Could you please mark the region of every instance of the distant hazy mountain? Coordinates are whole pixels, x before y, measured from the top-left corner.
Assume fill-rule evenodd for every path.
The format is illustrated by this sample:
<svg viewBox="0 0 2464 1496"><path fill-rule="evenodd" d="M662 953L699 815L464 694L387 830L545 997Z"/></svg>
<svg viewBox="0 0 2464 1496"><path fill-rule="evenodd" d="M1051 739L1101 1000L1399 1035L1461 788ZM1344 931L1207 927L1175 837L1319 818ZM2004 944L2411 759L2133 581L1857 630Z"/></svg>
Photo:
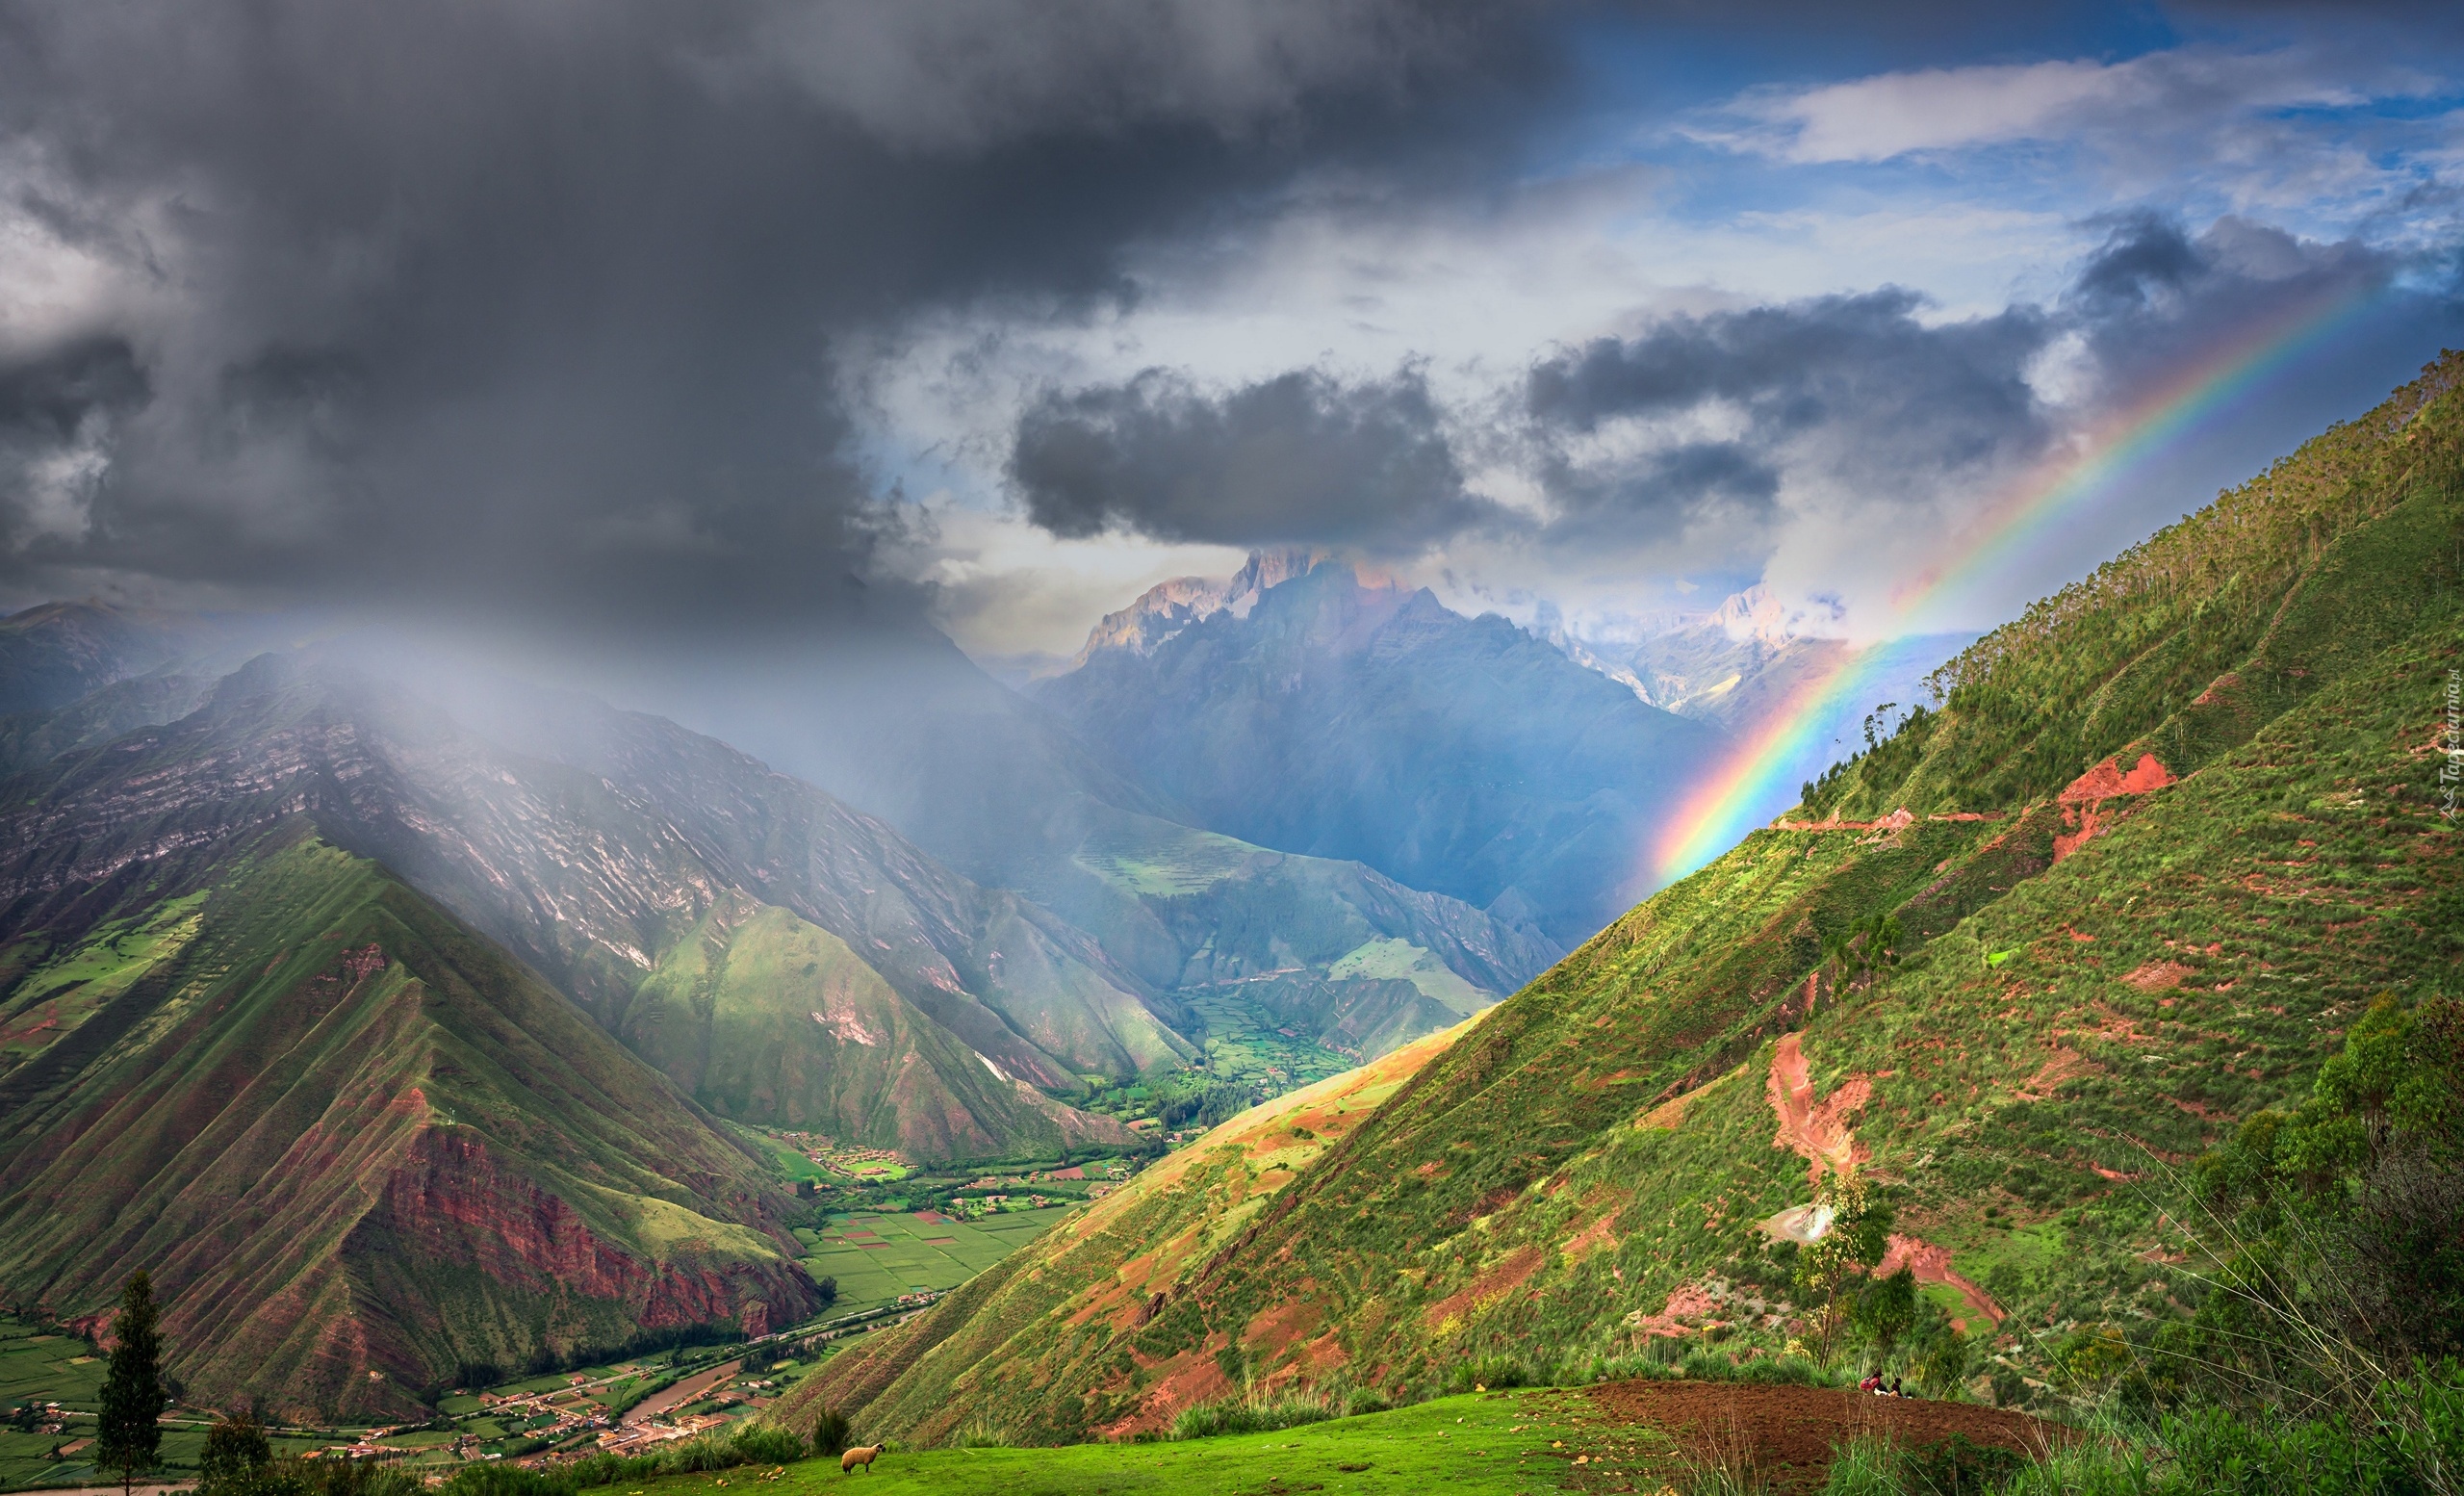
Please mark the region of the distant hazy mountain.
<svg viewBox="0 0 2464 1496"><path fill-rule="evenodd" d="M1463 618L1425 591L1369 581L1341 561L1260 557L1222 590L1170 582L1098 627L1078 668L1035 689L1116 771L1179 805L1206 828L1276 849L1365 864L1399 882L1466 901L1510 920L1528 920L1561 945L1583 940L1645 890L1641 849L1648 831L1725 740L1719 731L1657 709L1500 617Z"/></svg>
<svg viewBox="0 0 2464 1496"><path fill-rule="evenodd" d="M1802 632L1809 623L1758 585L1727 598L1711 611L1669 617L1639 640L1615 641L1580 637L1558 626L1533 632L1576 661L1630 687L1641 700L1745 737L1780 714L1803 709L1807 689L1827 681L1847 663L1857 648L1845 640ZM1788 799L1797 785L1864 747L1864 718L1875 715L1874 731L1886 736L1912 709L1934 701L1925 678L1978 637L1972 632L1906 636L1872 647L1880 652L1859 662L1859 688L1826 704L1822 721L1807 724L1795 736L1803 745L1802 761L1775 779L1775 796Z"/></svg>
<svg viewBox="0 0 2464 1496"><path fill-rule="evenodd" d="M1056 712L997 684L938 636L808 651L789 666L767 668L759 691L727 687L677 698L678 713L897 826L926 850L983 886L1015 890L1095 939L1110 959L1148 986L1184 1033L1197 1033L1196 1018L1171 1004L1234 984L1262 1000L1270 989L1247 985L1272 976L1275 1022L1350 1053L1374 1053L1456 1020L1466 1000L1476 1007L1510 993L1564 952L1564 944L1511 908L1489 914L1457 898L1415 889L1363 862L1298 855L1239 839L1171 796L1122 772ZM1164 644L1191 617L1244 617L1267 585L1288 577L1291 563L1265 557L1233 581L1194 589L1177 619L1166 609L1112 621L1124 652ZM1333 970L1364 948L1399 941L1420 987ZM1428 998L1426 1004L1399 1002L1406 991Z"/></svg>
<svg viewBox="0 0 2464 1496"><path fill-rule="evenodd" d="M198 632L197 620L87 602L42 604L0 619L0 715L51 709L71 703L97 689L155 670L184 652Z"/></svg>

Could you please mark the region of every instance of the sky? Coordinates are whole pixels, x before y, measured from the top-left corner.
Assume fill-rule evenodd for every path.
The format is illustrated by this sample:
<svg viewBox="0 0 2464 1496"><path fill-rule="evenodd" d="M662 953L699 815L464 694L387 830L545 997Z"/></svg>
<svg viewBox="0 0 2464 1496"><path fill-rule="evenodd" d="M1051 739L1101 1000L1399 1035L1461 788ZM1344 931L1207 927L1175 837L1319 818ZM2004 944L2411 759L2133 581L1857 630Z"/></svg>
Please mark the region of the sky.
<svg viewBox="0 0 2464 1496"><path fill-rule="evenodd" d="M776 647L844 631L937 629L985 660L1067 656L1096 617L1170 575L1228 575L1253 546L1323 545L1434 587L1447 601L1615 642L1758 581L1810 631L1861 639L1989 628L2464 344L2464 21L2433 5L1411 4L1399 0L918 0L906 4L443 3L417 8L218 0L171 9L87 1L0 5L0 607L82 595L180 606L331 608L584 637ZM1997 513L2127 429L2129 414L2246 356L2252 329L2308 317L2299 352L2073 494L2027 541L1972 566Z"/></svg>

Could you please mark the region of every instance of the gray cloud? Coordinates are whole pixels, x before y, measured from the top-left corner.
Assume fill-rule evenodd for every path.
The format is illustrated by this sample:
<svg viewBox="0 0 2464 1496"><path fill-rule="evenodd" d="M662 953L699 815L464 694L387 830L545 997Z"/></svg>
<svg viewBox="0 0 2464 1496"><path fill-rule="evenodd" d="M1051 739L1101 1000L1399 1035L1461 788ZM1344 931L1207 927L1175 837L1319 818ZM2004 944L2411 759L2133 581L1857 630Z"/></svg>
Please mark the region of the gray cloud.
<svg viewBox="0 0 2464 1496"><path fill-rule="evenodd" d="M1875 503L1922 505L2041 451L2060 425L2080 413L2052 408L2038 386L2040 359L2066 348L2084 367L2089 400L2115 404L2304 307L2385 286L2400 267L2392 257L2352 243L2320 244L2230 217L2195 234L2164 214L2134 213L2104 219L2105 237L2051 306L2016 305L1990 316L1947 322L1927 321L1920 297L1893 289L1668 321L1636 337L1598 340L1538 362L1524 388L1543 481L1561 511L1545 534L1590 543L1609 534L1651 541L1723 519L1733 529L1772 518L1781 475L1794 471ZM1737 433L1715 445L1689 439L1588 456L1583 443L1616 423L1678 423L1715 415ZM2430 293L2425 313L2451 318L2451 300Z"/></svg>
<svg viewBox="0 0 2464 1496"><path fill-rule="evenodd" d="M2103 220L2104 237L2055 300L1957 321L1934 321L1918 295L1896 288L1667 320L1633 337L1599 339L1545 356L1527 371L1512 414L1470 432L1484 451L1521 463L1551 501L1543 518L1509 512L1469 490L1450 422L1416 374L1350 386L1307 370L1214 397L1180 375L1154 370L1124 385L1046 394L1019 421L1009 474L1034 523L1068 537L1119 529L1161 539L1251 545L1304 541L1413 553L1471 531L1517 534L1547 550L1592 555L1674 546L1690 565L1754 569L1789 519L1779 500L1792 476L1838 501L1924 512L2032 459L2098 401L2127 404L2138 391L2302 306L2388 283L2397 262L2356 244L2321 245L2230 217L2195 233L2165 215L2135 213ZM2040 389L2048 356L2083 366L2065 405Z"/></svg>
<svg viewBox="0 0 2464 1496"><path fill-rule="evenodd" d="M1036 33L1015 6L323 5L231 2L163 11L115 4L13 10L0 22L0 208L99 290L52 332L0 343L0 589L23 598L102 578L279 600L392 601L609 619L796 625L921 606L872 563L894 516L851 463L838 349L921 307L985 298L1121 297L1118 252L1347 151L1398 166L1444 158L1450 126L1418 105L1417 79L1470 56L1469 93L1524 87L1511 41L1464 50L1485 13L1392 1L1035 8L1059 18ZM0 330L23 324L0 288Z"/></svg>
<svg viewBox="0 0 2464 1496"><path fill-rule="evenodd" d="M1164 371L1148 371L1126 384L1046 395L1021 417L1008 469L1033 522L1061 536L1087 536L1116 529L1165 540L1245 545L1315 541L1407 554L1474 527L1505 523L1504 510L1469 490L1426 385L1417 372L1406 370L1388 380L1345 384L1318 371L1298 371L1215 397Z"/></svg>
<svg viewBox="0 0 2464 1496"><path fill-rule="evenodd" d="M1545 453L1543 479L1564 513L1556 528L1568 538L1656 539L1715 517L1751 523L1770 513L1781 472L1792 464L1818 463L1838 481L1886 493L1916 478L1979 467L2031 448L2045 435L2044 418L2025 374L2051 332L2047 316L2028 306L1964 322L1928 325L1917 296L1887 290L1668 321L1634 338L1597 340L1538 363L1526 382L1526 406ZM1741 432L1722 443L1686 440L1633 455L1584 461L1572 454L1571 439L1595 434L1610 422L1681 418L1715 408Z"/></svg>

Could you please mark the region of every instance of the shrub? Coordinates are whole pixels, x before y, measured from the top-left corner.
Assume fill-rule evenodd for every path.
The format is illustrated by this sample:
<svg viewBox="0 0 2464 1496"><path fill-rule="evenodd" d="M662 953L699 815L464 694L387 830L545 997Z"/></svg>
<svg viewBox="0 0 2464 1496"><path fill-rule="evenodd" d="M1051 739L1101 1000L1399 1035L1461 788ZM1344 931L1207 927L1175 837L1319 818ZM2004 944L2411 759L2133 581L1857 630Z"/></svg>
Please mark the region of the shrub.
<svg viewBox="0 0 2464 1496"><path fill-rule="evenodd" d="M1774 1357L1758 1357L1732 1369L1727 1380L1747 1383L1815 1386L1830 1385L1832 1380L1812 1361L1797 1356L1783 1355Z"/></svg>
<svg viewBox="0 0 2464 1496"><path fill-rule="evenodd" d="M1456 1394L1481 1389L1497 1390L1529 1385L1540 1380L1533 1377L1527 1367L1518 1359L1506 1356L1486 1356L1474 1361L1457 1363L1449 1374L1447 1384L1449 1392Z"/></svg>
<svg viewBox="0 0 2464 1496"><path fill-rule="evenodd" d="M850 1428L848 1419L835 1408L826 1406L816 1415L809 1436L810 1449L817 1456L833 1456L843 1452L850 1443Z"/></svg>
<svg viewBox="0 0 2464 1496"><path fill-rule="evenodd" d="M199 1490L207 1496L222 1496L222 1492L244 1490L272 1459L270 1442L262 1427L251 1418L218 1420L208 1432L199 1461Z"/></svg>
<svg viewBox="0 0 2464 1496"><path fill-rule="evenodd" d="M745 1463L783 1464L802 1458L806 1453L805 1440L787 1429L758 1424L745 1424L735 1431L731 1441L733 1453Z"/></svg>
<svg viewBox="0 0 2464 1496"><path fill-rule="evenodd" d="M1345 1417L1357 1417L1388 1410L1391 1406L1387 1400L1373 1391L1366 1389L1356 1389L1349 1394L1345 1403Z"/></svg>
<svg viewBox="0 0 2464 1496"><path fill-rule="evenodd" d="M1289 1393L1279 1397L1244 1396L1193 1406L1179 1415L1172 1428L1173 1439L1189 1439L1274 1431L1328 1420L1336 1415L1323 1399L1306 1393Z"/></svg>
<svg viewBox="0 0 2464 1496"><path fill-rule="evenodd" d="M663 1461L671 1471L685 1473L724 1470L744 1462L738 1455L732 1439L707 1434L681 1441L673 1446Z"/></svg>

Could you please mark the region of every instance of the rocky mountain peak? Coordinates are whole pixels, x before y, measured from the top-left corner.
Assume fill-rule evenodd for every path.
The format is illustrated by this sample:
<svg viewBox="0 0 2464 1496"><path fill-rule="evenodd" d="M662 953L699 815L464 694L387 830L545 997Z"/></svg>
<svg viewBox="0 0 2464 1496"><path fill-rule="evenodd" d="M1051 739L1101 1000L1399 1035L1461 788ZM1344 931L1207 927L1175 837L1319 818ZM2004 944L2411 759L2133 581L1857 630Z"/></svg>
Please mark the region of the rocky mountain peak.
<svg viewBox="0 0 2464 1496"><path fill-rule="evenodd" d="M1224 611L1245 619L1267 591L1329 564L1347 566L1359 585L1369 588L1393 588L1399 585L1393 579L1322 549L1285 547L1251 551L1242 568L1227 580L1182 576L1154 585L1124 608L1102 617L1067 668L1074 671L1100 654L1118 650L1142 658L1194 624Z"/></svg>

